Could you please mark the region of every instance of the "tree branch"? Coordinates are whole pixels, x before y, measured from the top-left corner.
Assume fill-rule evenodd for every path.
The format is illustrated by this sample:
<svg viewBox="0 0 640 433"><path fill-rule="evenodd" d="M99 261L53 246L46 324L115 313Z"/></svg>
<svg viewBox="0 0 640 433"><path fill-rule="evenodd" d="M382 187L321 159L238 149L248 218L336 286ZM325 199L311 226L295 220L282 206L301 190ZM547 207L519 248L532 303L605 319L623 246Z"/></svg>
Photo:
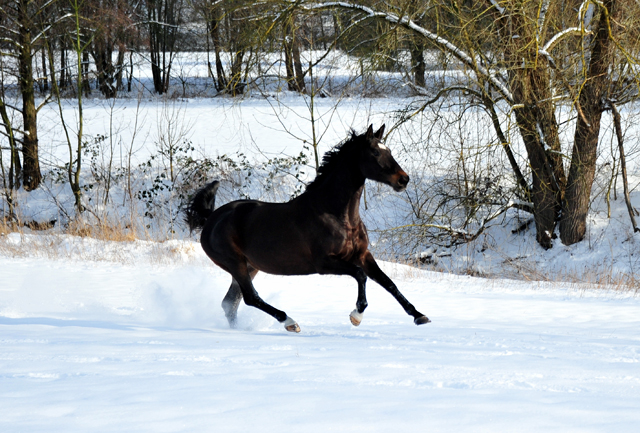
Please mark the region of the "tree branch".
<svg viewBox="0 0 640 433"><path fill-rule="evenodd" d="M422 36L441 49L451 54L472 70L477 74L483 76L485 80L491 84L506 100L513 104L514 100L510 91L504 83L499 80L497 74L482 66L475 55L468 54L448 40L437 35L420 26L406 16L400 16L390 13L377 11L364 5L355 4L344 2L326 2L301 6L305 9L312 10L333 9L338 8L361 12L366 14L371 18L380 19L395 24L399 25Z"/></svg>

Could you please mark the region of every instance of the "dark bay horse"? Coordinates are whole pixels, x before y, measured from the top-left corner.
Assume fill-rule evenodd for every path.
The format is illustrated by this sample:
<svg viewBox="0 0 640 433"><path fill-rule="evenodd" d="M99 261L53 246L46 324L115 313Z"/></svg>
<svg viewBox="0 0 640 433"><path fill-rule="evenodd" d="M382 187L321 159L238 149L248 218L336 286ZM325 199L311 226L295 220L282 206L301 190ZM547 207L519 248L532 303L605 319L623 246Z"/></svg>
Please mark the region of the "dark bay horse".
<svg viewBox="0 0 640 433"><path fill-rule="evenodd" d="M299 325L284 312L273 307L261 299L251 282L259 271L280 275L332 274L353 276L359 285L356 307L350 315L351 324L359 326L367 305L365 285L368 276L386 289L414 319L416 325L430 323L429 319L417 310L400 292L388 276L380 269L368 248L368 234L359 214L360 200L366 178L390 185L396 192L405 190L410 178L401 168L381 141L384 131L384 125L375 133L371 125L363 135L352 133L349 139L324 155L317 177L302 194L286 203L269 203L252 200L237 200L214 210L215 196L220 182L214 181L199 190L186 208L186 220L191 230L202 228L201 245L213 262L232 275L233 282L221 304L231 327L235 327L237 310L241 300L267 313L283 324L287 331L300 332Z"/></svg>

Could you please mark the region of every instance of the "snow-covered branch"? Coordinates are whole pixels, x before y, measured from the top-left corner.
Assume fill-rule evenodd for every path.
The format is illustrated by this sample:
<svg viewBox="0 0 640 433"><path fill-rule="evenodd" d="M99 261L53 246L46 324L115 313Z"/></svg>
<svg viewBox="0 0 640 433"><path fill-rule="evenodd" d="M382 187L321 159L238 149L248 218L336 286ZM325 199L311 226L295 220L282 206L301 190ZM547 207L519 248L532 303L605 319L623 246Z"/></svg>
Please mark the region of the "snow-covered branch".
<svg viewBox="0 0 640 433"><path fill-rule="evenodd" d="M167 23L155 20L147 20L147 21L136 23L137 24L153 24L161 26L173 28L178 29L179 27L178 25L172 24Z"/></svg>
<svg viewBox="0 0 640 433"><path fill-rule="evenodd" d="M443 50L451 54L476 73L489 81L494 88L510 103L514 102L512 94L505 84L499 79L497 74L482 66L478 58L471 56L448 40L440 36L429 31L406 16L400 16L387 12L377 11L367 6L339 1L335 2L313 3L301 6L305 9L310 10L333 9L337 8L346 9L363 13L370 19L380 19L395 24L399 25L424 37Z"/></svg>
<svg viewBox="0 0 640 433"><path fill-rule="evenodd" d="M56 24L57 24L70 17L71 17L75 16L71 13L66 13L68 14L63 15L47 26L32 39L32 43L34 43L39 40L42 36Z"/></svg>
<svg viewBox="0 0 640 433"><path fill-rule="evenodd" d="M42 108L48 104L51 100L54 97L52 96L54 95L50 94L48 95L47 95L41 103L41 104L38 105L36 109L36 112L39 112L41 108Z"/></svg>
<svg viewBox="0 0 640 433"><path fill-rule="evenodd" d="M581 19L581 23L583 28L588 28L590 25L594 15L595 10L594 1L592 0L584 0L582 4L580 5L578 13L578 17Z"/></svg>
<svg viewBox="0 0 640 433"><path fill-rule="evenodd" d="M544 46L540 51L550 52L553 48L562 38L566 36L575 34L582 35L582 29L577 27L572 27L564 30L558 33L551 38ZM591 33L590 31L586 33Z"/></svg>
<svg viewBox="0 0 640 433"><path fill-rule="evenodd" d="M506 9L499 4L497 0L489 0L490 2L497 11L502 15L504 15L506 11Z"/></svg>
<svg viewBox="0 0 640 433"><path fill-rule="evenodd" d="M17 37L20 35L19 31L15 30L15 29L4 26L0 26L0 30L1 30L4 32L10 33ZM7 38L3 38L3 39L11 41L11 40Z"/></svg>
<svg viewBox="0 0 640 433"><path fill-rule="evenodd" d="M543 0L541 3L538 16L537 38L539 44L544 33L544 29L546 20L546 15L549 6L550 0Z"/></svg>

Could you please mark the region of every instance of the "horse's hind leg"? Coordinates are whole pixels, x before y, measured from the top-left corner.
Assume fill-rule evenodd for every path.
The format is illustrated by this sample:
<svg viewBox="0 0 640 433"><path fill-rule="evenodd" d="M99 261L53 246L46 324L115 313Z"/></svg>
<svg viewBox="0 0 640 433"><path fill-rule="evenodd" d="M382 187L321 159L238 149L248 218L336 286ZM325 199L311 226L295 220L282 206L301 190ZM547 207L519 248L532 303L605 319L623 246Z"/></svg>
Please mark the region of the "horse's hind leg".
<svg viewBox="0 0 640 433"><path fill-rule="evenodd" d="M231 328L235 328L237 324L237 311L242 298L242 292L238 283L235 279L233 279L230 287L222 302L222 307ZM249 275L252 281L258 271L249 267Z"/></svg>
<svg viewBox="0 0 640 433"><path fill-rule="evenodd" d="M292 332L300 332L300 328L294 320L287 316L285 312L277 309L264 301L257 293L252 283L252 275L246 265L242 264L237 264L235 270L228 269L240 289L242 296L246 305L257 308L270 315L280 322L284 324L286 330Z"/></svg>
<svg viewBox="0 0 640 433"><path fill-rule="evenodd" d="M221 304L224 311L227 319L231 328L235 328L237 323L237 310L239 306L240 302L242 298L242 294L239 286L236 280L234 278L228 291Z"/></svg>

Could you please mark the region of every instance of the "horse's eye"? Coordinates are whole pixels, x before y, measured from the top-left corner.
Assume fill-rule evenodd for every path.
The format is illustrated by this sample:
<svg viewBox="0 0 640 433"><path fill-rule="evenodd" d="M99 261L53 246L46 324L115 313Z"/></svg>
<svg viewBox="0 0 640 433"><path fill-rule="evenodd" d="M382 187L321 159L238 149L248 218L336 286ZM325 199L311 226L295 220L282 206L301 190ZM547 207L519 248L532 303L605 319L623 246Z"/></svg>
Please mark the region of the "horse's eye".
<svg viewBox="0 0 640 433"><path fill-rule="evenodd" d="M380 152L376 149L374 148L372 151L373 156L376 157L380 156Z"/></svg>

